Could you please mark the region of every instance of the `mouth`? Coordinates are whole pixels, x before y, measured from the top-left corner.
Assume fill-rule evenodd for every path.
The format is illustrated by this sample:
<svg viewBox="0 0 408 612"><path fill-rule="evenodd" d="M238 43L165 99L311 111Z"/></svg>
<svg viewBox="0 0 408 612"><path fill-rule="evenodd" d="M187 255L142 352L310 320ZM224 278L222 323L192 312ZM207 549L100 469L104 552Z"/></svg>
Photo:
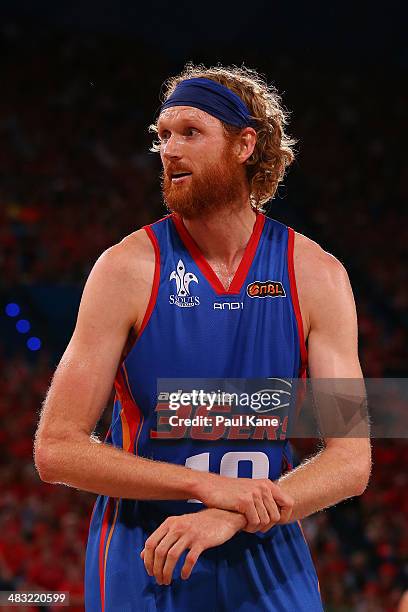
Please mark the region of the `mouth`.
<svg viewBox="0 0 408 612"><path fill-rule="evenodd" d="M174 172L170 174L171 180L173 184L177 184L185 181L193 173L189 172Z"/></svg>

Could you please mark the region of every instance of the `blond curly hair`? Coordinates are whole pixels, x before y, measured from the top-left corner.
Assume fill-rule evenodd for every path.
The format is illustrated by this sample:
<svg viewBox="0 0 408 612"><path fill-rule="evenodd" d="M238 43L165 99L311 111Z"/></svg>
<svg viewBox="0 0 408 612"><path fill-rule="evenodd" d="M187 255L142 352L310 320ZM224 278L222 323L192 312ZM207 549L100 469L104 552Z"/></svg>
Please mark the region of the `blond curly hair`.
<svg viewBox="0 0 408 612"><path fill-rule="evenodd" d="M289 113L282 105L280 96L274 86L267 83L263 76L253 69L242 66L224 66L218 65L207 68L202 64L195 65L189 61L179 75L171 77L165 81L162 90L162 102L167 100L180 82L186 79L202 77L213 80L229 88L241 98L246 105L254 122L253 126L257 134L257 141L253 152L246 162L247 176L250 188L250 198L252 206L259 210L263 210L263 205L274 196L288 166L293 162L295 155L294 146L297 142L284 131L288 121ZM241 132L239 128L223 123L227 138L232 138ZM160 143L156 141L152 146L151 150L156 152L160 150ZM148 127L150 131L157 133L157 122Z"/></svg>

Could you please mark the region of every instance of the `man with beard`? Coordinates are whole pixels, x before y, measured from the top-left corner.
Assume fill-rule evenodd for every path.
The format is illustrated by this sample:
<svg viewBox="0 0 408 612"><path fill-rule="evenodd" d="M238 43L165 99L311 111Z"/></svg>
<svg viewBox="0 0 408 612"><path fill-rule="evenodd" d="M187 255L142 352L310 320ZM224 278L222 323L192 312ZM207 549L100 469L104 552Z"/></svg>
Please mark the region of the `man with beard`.
<svg viewBox="0 0 408 612"><path fill-rule="evenodd" d="M363 493L371 470L368 439L327 439L323 450L293 470L289 441L251 437L242 429L228 440L198 427L191 436L178 427L158 431L163 408L157 394L157 380L285 377L309 376L317 378L360 378L355 307L346 271L338 261L312 241L262 213L262 205L273 196L293 155L293 142L285 133L286 118L277 93L254 71L243 68L187 66L181 75L169 80L157 121L152 127L159 137L152 149L159 151L163 166L163 197L171 214L129 236L103 254L93 268L84 290L74 334L53 378L37 432L35 458L42 479L98 493L90 524L85 573L86 609L90 611L285 610L322 610L317 576L298 520L349 497ZM92 433L114 384L116 393L111 427L103 444ZM183 414L193 416L192 405Z"/></svg>

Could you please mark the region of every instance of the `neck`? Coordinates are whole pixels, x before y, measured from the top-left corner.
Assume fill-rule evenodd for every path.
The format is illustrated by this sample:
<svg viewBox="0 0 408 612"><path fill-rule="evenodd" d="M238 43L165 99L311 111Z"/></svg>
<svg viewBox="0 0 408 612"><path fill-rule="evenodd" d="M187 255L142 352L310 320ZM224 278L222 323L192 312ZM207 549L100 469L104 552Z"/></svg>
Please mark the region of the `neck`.
<svg viewBox="0 0 408 612"><path fill-rule="evenodd" d="M196 219L183 219L184 224L190 234L197 244L206 259L210 262L219 262L228 267L234 267L235 260L241 257L251 235L257 217L248 200L243 206L224 208L207 216L201 216Z"/></svg>

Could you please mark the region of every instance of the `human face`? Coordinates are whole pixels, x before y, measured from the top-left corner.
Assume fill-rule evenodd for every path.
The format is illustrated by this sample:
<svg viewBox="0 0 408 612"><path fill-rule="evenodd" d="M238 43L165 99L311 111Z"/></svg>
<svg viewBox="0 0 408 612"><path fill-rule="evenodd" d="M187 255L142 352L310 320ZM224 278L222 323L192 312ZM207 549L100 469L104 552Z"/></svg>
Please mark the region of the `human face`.
<svg viewBox="0 0 408 612"><path fill-rule="evenodd" d="M241 178L242 168L234 152L233 143L227 139L221 122L203 111L192 107L170 107L161 113L158 123L158 133L160 141L160 152L163 166L162 179L162 190L164 199L169 209L188 219L196 218L217 211L240 197L242 190Z"/></svg>

